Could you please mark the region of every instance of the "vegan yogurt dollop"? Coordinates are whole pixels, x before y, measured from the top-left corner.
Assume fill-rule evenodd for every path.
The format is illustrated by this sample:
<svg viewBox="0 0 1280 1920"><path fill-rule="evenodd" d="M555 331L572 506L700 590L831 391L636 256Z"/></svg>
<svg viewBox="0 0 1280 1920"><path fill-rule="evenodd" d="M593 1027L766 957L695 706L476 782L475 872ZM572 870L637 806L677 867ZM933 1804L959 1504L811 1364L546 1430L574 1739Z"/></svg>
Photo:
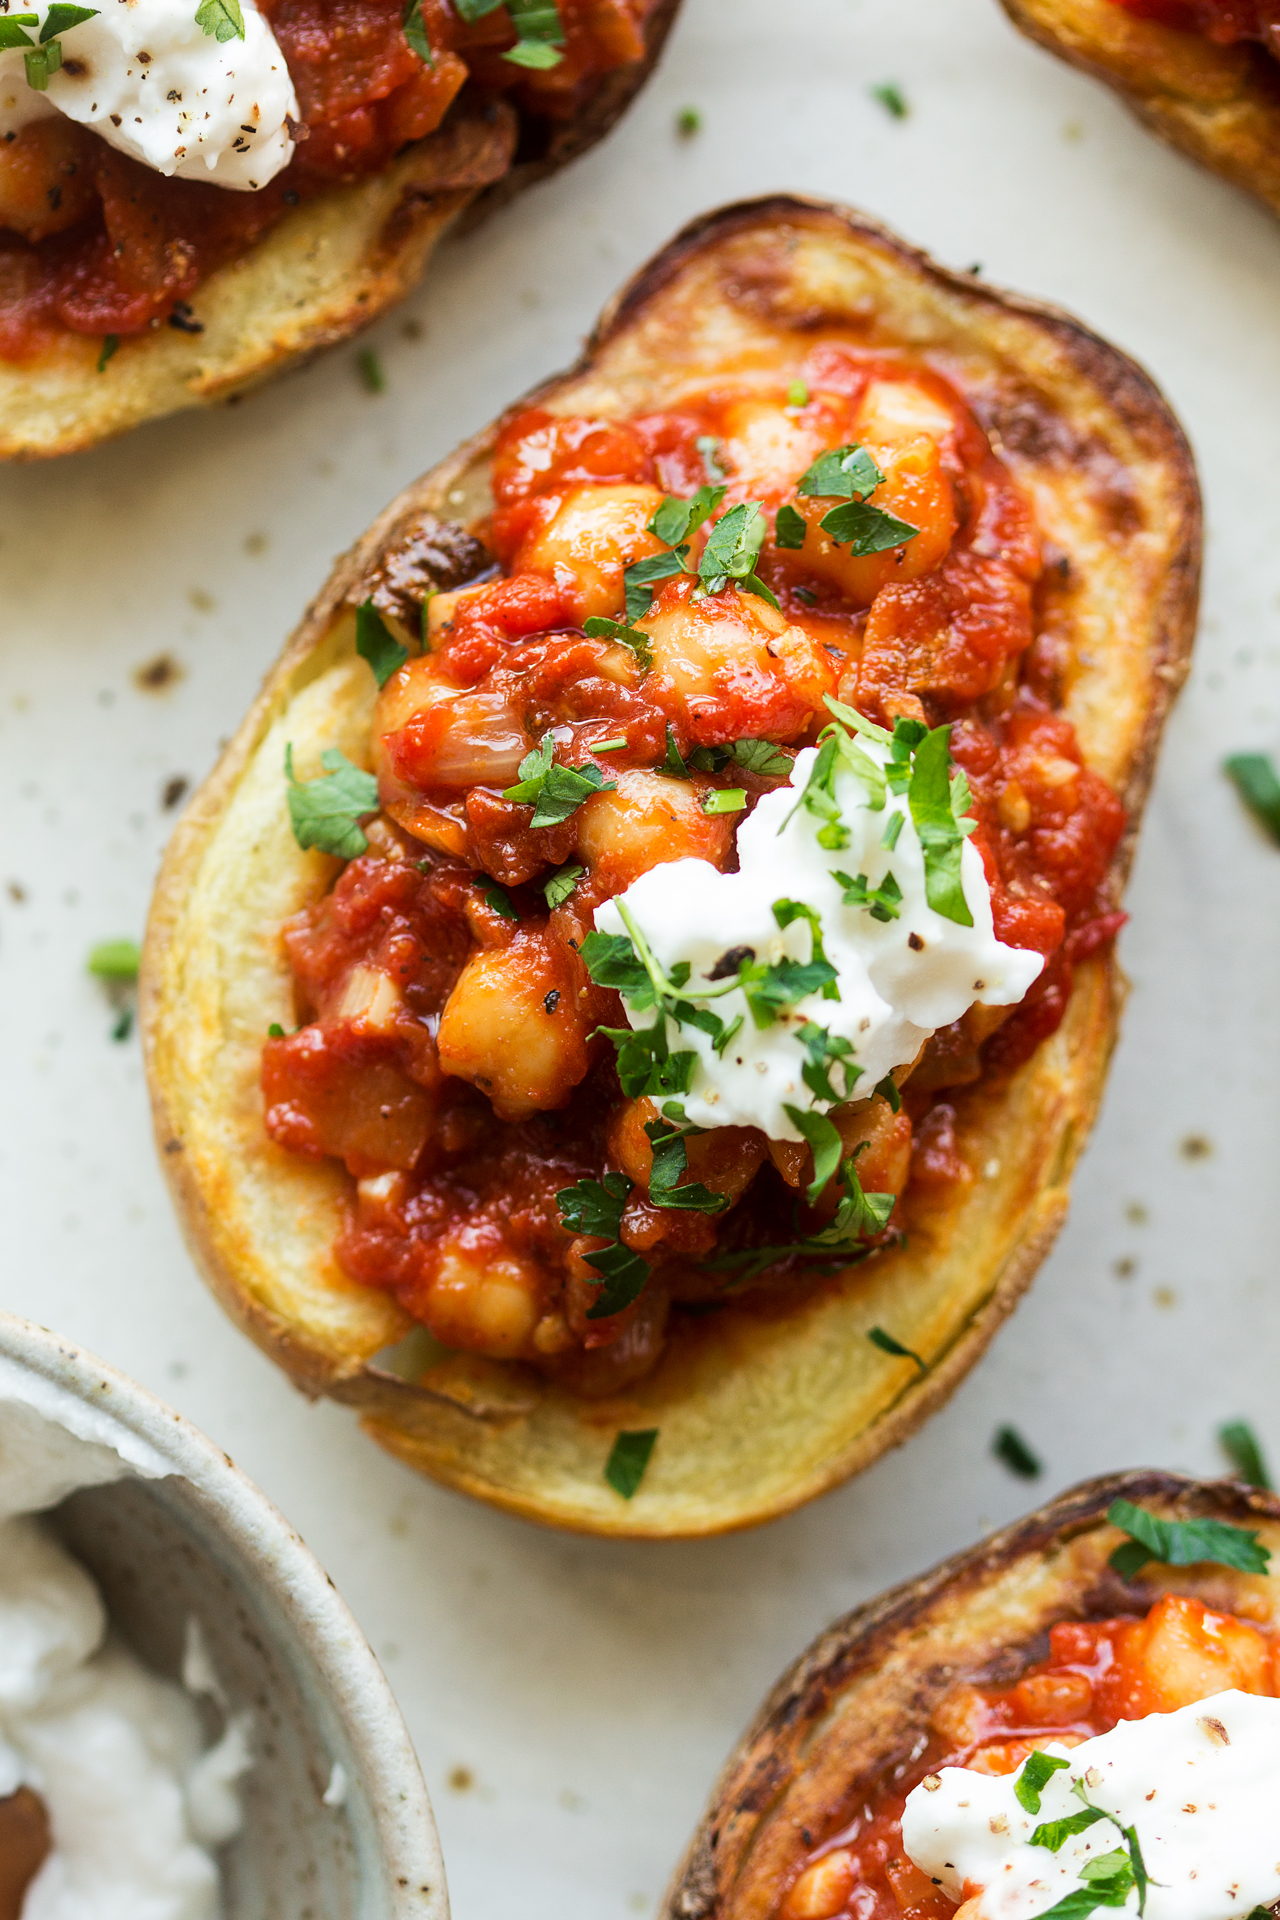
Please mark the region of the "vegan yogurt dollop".
<svg viewBox="0 0 1280 1920"><path fill-rule="evenodd" d="M248 192L264 187L291 159L299 107L285 60L269 24L249 0L103 0L92 17L60 29L68 10L49 0L37 0L28 8L12 0L6 16L33 44L0 49L0 141L31 121L60 113L93 130L111 145L158 172ZM62 64L42 74L41 33L58 43ZM243 27L243 37L226 23L234 19ZM32 53L35 75L45 86L31 85Z"/></svg>

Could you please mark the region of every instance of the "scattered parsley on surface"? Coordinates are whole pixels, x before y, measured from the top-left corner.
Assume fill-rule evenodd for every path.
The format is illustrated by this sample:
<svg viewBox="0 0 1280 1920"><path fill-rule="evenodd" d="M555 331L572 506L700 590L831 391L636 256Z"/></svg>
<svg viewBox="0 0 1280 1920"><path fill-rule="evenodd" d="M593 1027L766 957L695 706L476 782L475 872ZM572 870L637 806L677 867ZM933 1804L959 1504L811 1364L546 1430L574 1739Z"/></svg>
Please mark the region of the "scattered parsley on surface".
<svg viewBox="0 0 1280 1920"><path fill-rule="evenodd" d="M998 1429L992 1444L992 1452L1010 1471L1020 1478L1031 1479L1039 1477L1043 1470L1042 1463L1013 1426L1005 1425Z"/></svg>
<svg viewBox="0 0 1280 1920"><path fill-rule="evenodd" d="M879 1350L895 1357L901 1357L913 1361L922 1374L927 1372L926 1364L917 1353L899 1342L884 1329L876 1325L870 1330L867 1337Z"/></svg>
<svg viewBox="0 0 1280 1920"><path fill-rule="evenodd" d="M1267 1573L1271 1561L1269 1550L1258 1544L1258 1534L1211 1519L1196 1519L1184 1522L1164 1520L1125 1500L1116 1500L1108 1510L1107 1521L1131 1537L1110 1555L1109 1564L1126 1580L1152 1561L1171 1566L1191 1565L1208 1562L1248 1573Z"/></svg>
<svg viewBox="0 0 1280 1920"><path fill-rule="evenodd" d="M1271 1491L1272 1484L1259 1443L1251 1427L1246 1422L1238 1421L1225 1424L1218 1429L1218 1439L1236 1471L1238 1477L1249 1485Z"/></svg>
<svg viewBox="0 0 1280 1920"><path fill-rule="evenodd" d="M625 1500L632 1499L642 1483L660 1430L656 1429L621 1431L616 1436L604 1470L604 1476L609 1485Z"/></svg>
<svg viewBox="0 0 1280 1920"><path fill-rule="evenodd" d="M137 981L141 956L138 943L130 939L112 939L95 944L91 949L86 962L88 972L96 978L113 983L127 984Z"/></svg>
<svg viewBox="0 0 1280 1920"><path fill-rule="evenodd" d="M869 90L872 98L885 108L892 118L903 120L909 116L910 108L902 89L895 82L886 82L871 86Z"/></svg>
<svg viewBox="0 0 1280 1920"><path fill-rule="evenodd" d="M1224 762L1224 769L1248 808L1276 842L1280 844L1280 782L1270 757L1264 754L1250 753L1232 756Z"/></svg>

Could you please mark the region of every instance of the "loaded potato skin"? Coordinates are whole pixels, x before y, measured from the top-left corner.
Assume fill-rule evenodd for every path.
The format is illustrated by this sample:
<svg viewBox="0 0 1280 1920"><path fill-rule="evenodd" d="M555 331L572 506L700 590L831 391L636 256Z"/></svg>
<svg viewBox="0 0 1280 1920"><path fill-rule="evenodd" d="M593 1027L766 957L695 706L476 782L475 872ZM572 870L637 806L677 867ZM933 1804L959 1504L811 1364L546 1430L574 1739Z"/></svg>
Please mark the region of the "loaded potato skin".
<svg viewBox="0 0 1280 1920"><path fill-rule="evenodd" d="M856 215L787 199L728 210L682 235L607 315L580 370L536 394L396 503L342 566L289 648L233 747L180 826L155 905L143 989L158 1138L193 1244L225 1303L305 1388L353 1401L379 1440L427 1471L515 1511L592 1531L696 1535L765 1518L834 1483L905 1433L952 1387L1013 1303L1061 1218L1071 1157L1092 1113L1114 1024L1113 912L1068 950L1063 929L1089 920L1092 880L1070 901L1071 817L1087 790L1129 813L1105 885L1121 876L1161 717L1189 642L1198 523L1192 470L1176 428L1142 375L1072 324L947 277ZM937 1038L916 1099L863 1102L839 1133L885 1196L910 1188L912 1240L853 1273L809 1280L780 1314L732 1302L704 1311L716 1219L648 1207L650 1108L606 1091L618 1002L579 970L591 899L617 894L672 850L732 871L735 820L703 804L730 775L664 766L671 731L680 756L754 736L790 755L810 741L825 698L860 681L858 704L887 721L1002 697L1002 655L967 646L955 610L976 593L983 633L1016 636L1040 702L992 748L987 725L956 735L956 754L1011 847L1033 830L1057 877L1010 892L1008 940L1064 954L1020 1043L985 1077L981 1059L1002 1037L975 1014ZM779 605L736 590L695 600L686 581L660 581L647 617L653 667L604 633L591 636L547 537L571 497L580 543L595 500L627 567L652 558L634 489L687 496L706 482L701 407L712 386L731 484L773 516L794 496L796 471L844 438L876 385L873 419L881 448L925 438L951 407L952 465L913 510L967 558L940 599L929 572L881 583L806 582L787 549L763 555ZM1087 438L1101 419L1132 485L1141 572L1112 534L1113 501L1059 500L1054 464L1015 454L1010 488L989 468L988 422L1028 403L1023 356L1047 350L1056 370L1037 401ZM589 1231L567 1247L556 1194L599 1173L601 1144L633 1185L622 1236L646 1262L681 1270L613 1328L588 1318L600 1286ZM281 808L284 746L304 784L332 749L376 772L384 813L365 820L370 847L346 867L296 846ZM795 1193L805 1164L746 1127L689 1141L688 1172L746 1220L761 1182ZM575 735L563 764L596 767L603 784L566 820L536 829L503 791L549 724ZM364 1073L394 1035L400 1091L370 1079L364 1133L341 1139L315 1073L315 1021L343 1024L342 1059ZM326 915L408 920L420 969L397 986L394 954L333 944ZM600 1471L619 1428L662 1432L644 1487L624 1506ZM378 686L355 648L357 608L370 600L410 656ZM1116 647L1095 665L1076 658L1071 635L1087 611L1113 622ZM825 300L831 364L809 365L803 405L790 396L815 344L813 302ZM589 871L587 896L550 905L544 885L576 865ZM924 317L938 344L904 364L897 342ZM877 1326L924 1356L924 1372L868 1340ZM639 469L633 423L664 422ZM746 1393L769 1416L747 1435L737 1412ZM802 1408L786 1383L800 1364L812 1383ZM832 384L851 347L856 393ZM870 619L887 596L896 613L877 639ZM493 1041L514 1002L517 1046ZM409 1032L420 1017L439 1022L428 1048ZM435 1252L397 1267L425 1231ZM556 486L528 485L554 453ZM757 794L779 777L732 776ZM425 600L430 649L414 652Z"/></svg>
<svg viewBox="0 0 1280 1920"><path fill-rule="evenodd" d="M664 1920L831 1920L847 1914L948 1920L962 1908L906 1855L902 1827L903 1801L919 1782L957 1765L995 1777L1015 1773L1034 1751L1069 1749L1121 1722L1177 1711L1228 1689L1273 1698L1280 1692L1280 1503L1273 1494L1227 1482L1199 1483L1164 1473L1140 1471L1091 1481L921 1577L863 1605L832 1625L781 1678L730 1758L662 1906ZM1255 1536L1269 1571L1245 1572L1206 1562L1173 1568L1154 1560L1127 1578L1109 1563L1128 1536L1107 1518L1117 1500L1174 1525L1210 1521Z"/></svg>
<svg viewBox="0 0 1280 1920"><path fill-rule="evenodd" d="M1032 40L1110 86L1143 121L1171 145L1280 213L1280 56L1276 35L1277 15L1269 0L1000 0L1014 24Z"/></svg>

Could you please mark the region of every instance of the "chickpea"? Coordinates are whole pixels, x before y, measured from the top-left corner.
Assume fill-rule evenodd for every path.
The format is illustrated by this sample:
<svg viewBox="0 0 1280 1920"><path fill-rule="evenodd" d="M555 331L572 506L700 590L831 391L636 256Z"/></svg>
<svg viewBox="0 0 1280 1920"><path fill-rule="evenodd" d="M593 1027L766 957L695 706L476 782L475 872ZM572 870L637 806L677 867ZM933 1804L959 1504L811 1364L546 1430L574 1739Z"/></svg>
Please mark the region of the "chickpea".
<svg viewBox="0 0 1280 1920"><path fill-rule="evenodd" d="M917 435L898 446L869 448L886 479L875 491L873 504L919 530L902 547L858 558L852 554L848 545L837 546L818 523L838 502L829 498L799 497L794 505L809 525L802 556L806 571L834 585L844 598L857 606L869 606L881 589L893 583L909 581L934 569L948 552L957 524L951 481L943 470L938 444L926 435Z"/></svg>
<svg viewBox="0 0 1280 1920"><path fill-rule="evenodd" d="M785 1920L832 1920L844 1907L856 1880L855 1859L847 1849L837 1849L814 1862L801 1873L788 1892L781 1909Z"/></svg>
<svg viewBox="0 0 1280 1920"><path fill-rule="evenodd" d="M1116 1641L1118 1676L1126 1696L1126 1713L1170 1712L1221 1691L1232 1689L1268 1695L1272 1690L1271 1651L1268 1643L1254 1627L1225 1614L1210 1611L1198 1600L1168 1593L1155 1603L1146 1619L1126 1627Z"/></svg>
<svg viewBox="0 0 1280 1920"><path fill-rule="evenodd" d="M539 1321L543 1274L532 1262L519 1258L500 1242L497 1247L474 1244L476 1236L463 1229L442 1242L436 1272L422 1304L423 1316L432 1333L446 1345L479 1351L499 1359L516 1358L528 1351Z"/></svg>
<svg viewBox="0 0 1280 1920"><path fill-rule="evenodd" d="M34 242L76 224L97 205L93 158L93 137L62 115L29 123L0 148L0 225Z"/></svg>
<svg viewBox="0 0 1280 1920"><path fill-rule="evenodd" d="M734 816L705 814L700 803L710 781L677 779L645 770L619 770L616 790L593 795L577 812L576 850L598 881L611 893L621 891L642 873L659 864L686 857L701 858L721 869L733 844Z"/></svg>
<svg viewBox="0 0 1280 1920"><path fill-rule="evenodd" d="M738 726L738 715L748 710L752 717L741 729L776 741L801 735L822 708L824 694L835 691L837 677L833 661L800 626L789 626L785 618L756 595L732 589L694 602L686 593L666 591L646 620L655 665L646 684L657 704L669 712Z"/></svg>
<svg viewBox="0 0 1280 1920"><path fill-rule="evenodd" d="M519 1121L539 1111L563 1106L588 1069L589 1055L580 993L586 974L574 957L543 927L521 927L507 947L474 952L463 969L444 1008L436 1041L442 1071L473 1083L488 1096L500 1118Z"/></svg>
<svg viewBox="0 0 1280 1920"><path fill-rule="evenodd" d="M570 578L575 596L574 615L579 622L591 616L617 616L624 601L623 574L626 565L662 551L661 543L646 528L664 497L660 490L648 485L574 486L549 524L519 551L513 569L536 572L551 580Z"/></svg>

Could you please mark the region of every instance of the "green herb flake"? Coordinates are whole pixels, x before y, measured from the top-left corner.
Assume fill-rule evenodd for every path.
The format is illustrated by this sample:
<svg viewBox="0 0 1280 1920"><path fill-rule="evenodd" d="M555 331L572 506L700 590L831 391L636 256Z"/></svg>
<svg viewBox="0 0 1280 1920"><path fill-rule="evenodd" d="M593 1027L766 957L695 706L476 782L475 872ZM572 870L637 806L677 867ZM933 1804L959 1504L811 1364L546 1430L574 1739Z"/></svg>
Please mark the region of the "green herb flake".
<svg viewBox="0 0 1280 1920"><path fill-rule="evenodd" d="M912 1360L922 1374L927 1373L927 1365L917 1353L900 1343L883 1328L876 1326L871 1329L867 1336L871 1343L887 1354Z"/></svg>
<svg viewBox="0 0 1280 1920"><path fill-rule="evenodd" d="M484 875L478 875L474 882L487 906L501 917L513 921L519 921L520 915L506 891Z"/></svg>
<svg viewBox="0 0 1280 1920"><path fill-rule="evenodd" d="M599 616L591 616L584 621L583 631L589 637L612 641L628 648L633 652L641 669L647 672L653 665L650 637L636 627Z"/></svg>
<svg viewBox="0 0 1280 1920"><path fill-rule="evenodd" d="M755 570L768 526L760 505L755 502L743 502L730 509L712 528L698 564L699 594L717 594L731 582L743 590L752 592L777 610L778 603L773 593L759 578Z"/></svg>
<svg viewBox="0 0 1280 1920"><path fill-rule="evenodd" d="M407 44L428 68L434 69L435 63L422 11L422 0L406 0L402 16L402 30Z"/></svg>
<svg viewBox="0 0 1280 1920"><path fill-rule="evenodd" d="M857 442L826 451L810 466L797 484L797 494L806 497L866 500L886 478L870 453Z"/></svg>
<svg viewBox="0 0 1280 1920"><path fill-rule="evenodd" d="M631 1500L642 1483L660 1430L656 1429L620 1431L615 1438L604 1471L604 1476L609 1485L625 1500Z"/></svg>
<svg viewBox="0 0 1280 1920"><path fill-rule="evenodd" d="M0 15L0 50L22 47L32 47L36 44L25 28L39 25L39 15L33 12L17 12Z"/></svg>
<svg viewBox="0 0 1280 1920"><path fill-rule="evenodd" d="M195 15L195 22L206 35L214 37L218 43L224 43L234 38L245 39L245 25L239 0L203 0Z"/></svg>
<svg viewBox="0 0 1280 1920"><path fill-rule="evenodd" d="M356 610L356 653L369 664L379 688L384 687L388 679L403 666L409 657L408 650L396 640L386 625L371 599L366 599Z"/></svg>
<svg viewBox="0 0 1280 1920"><path fill-rule="evenodd" d="M724 1211L730 1205L727 1197L712 1191L700 1182L679 1183L687 1170L686 1139L703 1130L673 1124L670 1119L663 1117L647 1123L644 1129L653 1149L649 1189L649 1203L656 1208L715 1214Z"/></svg>
<svg viewBox="0 0 1280 1920"><path fill-rule="evenodd" d="M701 804L704 814L717 815L742 811L747 806L747 796L744 789L734 788L719 788L704 793Z"/></svg>
<svg viewBox="0 0 1280 1920"><path fill-rule="evenodd" d="M895 810L890 814L881 837L880 844L883 850L891 851L895 848L903 826L905 822L905 814Z"/></svg>
<svg viewBox="0 0 1280 1920"><path fill-rule="evenodd" d="M573 892L585 869L581 864L571 863L560 868L544 883L543 892L548 908L553 911L565 903Z"/></svg>
<svg viewBox="0 0 1280 1920"><path fill-rule="evenodd" d="M852 1061L852 1043L842 1036L836 1036L809 1020L796 1030L795 1037L806 1052L807 1060L801 1071L803 1082L817 1098L836 1104L852 1097L852 1090L863 1070ZM837 1069L844 1075L843 1091L836 1089L832 1076Z"/></svg>
<svg viewBox="0 0 1280 1920"><path fill-rule="evenodd" d="M709 483L699 488L690 498L667 495L648 523L648 530L668 546L678 547L709 518L721 502L727 489L725 485Z"/></svg>
<svg viewBox="0 0 1280 1920"><path fill-rule="evenodd" d="M961 858L964 840L977 823L965 816L971 797L963 773L951 774L950 726L945 724L927 732L913 745L908 803L923 851L927 902L937 912L957 925L973 926L972 915L963 891Z"/></svg>
<svg viewBox="0 0 1280 1920"><path fill-rule="evenodd" d="M1110 1565L1127 1580L1151 1561L1173 1566L1213 1563L1247 1573L1265 1574L1270 1566L1271 1552L1258 1544L1258 1533L1209 1519L1196 1519L1184 1522L1163 1520L1128 1501L1116 1500L1108 1510L1107 1522L1130 1535L1130 1539L1111 1554Z"/></svg>
<svg viewBox="0 0 1280 1920"><path fill-rule="evenodd" d="M131 1034L134 1022L134 1011L132 1007L126 1006L121 1008L111 1029L111 1038L113 1042L121 1043L127 1041Z"/></svg>
<svg viewBox="0 0 1280 1920"><path fill-rule="evenodd" d="M520 762L518 782L503 792L503 798L514 803L532 805L534 810L530 825L534 829L559 824L568 818L594 793L616 790L616 781L605 781L598 768L588 764L575 768L554 762L555 743L553 735L548 730L537 747Z"/></svg>
<svg viewBox="0 0 1280 1920"><path fill-rule="evenodd" d="M1036 1751L1029 1755L1024 1765L1014 1781L1014 1793L1023 1810L1033 1815L1040 1813L1042 1791L1054 1774L1070 1765L1068 1758Z"/></svg>
<svg viewBox="0 0 1280 1920"><path fill-rule="evenodd" d="M128 984L137 981L141 958L139 944L133 940L120 938L99 942L91 948L86 964L88 972L94 977L111 983Z"/></svg>
<svg viewBox="0 0 1280 1920"><path fill-rule="evenodd" d="M1020 1478L1029 1479L1039 1478L1043 1470L1042 1463L1014 1427L1005 1424L998 1429L992 1444L992 1452L1010 1471Z"/></svg>
<svg viewBox="0 0 1280 1920"><path fill-rule="evenodd" d="M696 438L695 445L701 458L708 481L713 484L725 481L728 476L719 457L722 442L717 436L703 435Z"/></svg>
<svg viewBox="0 0 1280 1920"><path fill-rule="evenodd" d="M29 49L23 55L27 86L41 92L47 91L50 76L62 68L63 50L60 42L56 39Z"/></svg>
<svg viewBox="0 0 1280 1920"><path fill-rule="evenodd" d="M282 1024L278 1022L271 1022L268 1028L268 1037L274 1039L285 1038L285 1030Z"/></svg>
<svg viewBox="0 0 1280 1920"><path fill-rule="evenodd" d="M327 749L320 755L324 775L305 782L295 779L291 743L285 749L288 811L295 838L303 850L313 847L347 861L364 853L369 842L357 822L378 808L378 785L375 776L356 767L339 749Z"/></svg>
<svg viewBox="0 0 1280 1920"><path fill-rule="evenodd" d="M655 587L661 582L685 572L686 548L647 557L626 567L623 576L626 624L631 628L651 611Z"/></svg>
<svg viewBox="0 0 1280 1920"><path fill-rule="evenodd" d="M895 1195L863 1192L854 1163L863 1146L845 1159L838 1174L844 1195L827 1227L790 1243L737 1250L722 1254L703 1264L710 1270L732 1272L740 1283L751 1280L782 1259L798 1257L829 1267L848 1266L868 1258L873 1249L865 1244L865 1236L880 1234L887 1225L895 1204Z"/></svg>
<svg viewBox="0 0 1280 1920"><path fill-rule="evenodd" d="M852 875L833 869L830 876L844 889L842 903L847 906L866 908L873 919L885 924L899 917L903 895L894 875L889 871L878 887L871 887L865 874Z"/></svg>
<svg viewBox="0 0 1280 1920"><path fill-rule="evenodd" d="M678 136L683 139L691 139L701 131L703 124L702 114L697 108L686 106L678 111L675 118L675 125Z"/></svg>
<svg viewBox="0 0 1280 1920"><path fill-rule="evenodd" d="M371 394L382 394L386 389L386 381L380 358L373 348L365 348L357 354L357 366L364 387Z"/></svg>
<svg viewBox="0 0 1280 1920"><path fill-rule="evenodd" d="M507 0L507 10L518 36L516 45L504 53L503 57L511 63L530 70L549 70L560 63L565 42L563 27L555 0Z"/></svg>
<svg viewBox="0 0 1280 1920"><path fill-rule="evenodd" d="M773 743L762 739L743 738L734 742L730 750L732 759L746 771L763 778L783 778L789 776L793 765L792 757Z"/></svg>
<svg viewBox="0 0 1280 1920"><path fill-rule="evenodd" d="M1110 1818L1102 1810L1088 1805L1081 1811L1055 1821L1039 1824L1030 1835L1026 1844L1045 1848L1052 1852L1059 1852L1067 1839L1085 1831L1099 1821Z"/></svg>
<svg viewBox="0 0 1280 1920"><path fill-rule="evenodd" d="M810 397L809 388L802 379L798 378L792 381L788 389L787 403L790 407L802 408L808 404Z"/></svg>
<svg viewBox="0 0 1280 1920"><path fill-rule="evenodd" d="M891 1071L874 1087L874 1094L885 1099L895 1115L900 1112L902 1104L900 1089Z"/></svg>
<svg viewBox="0 0 1280 1920"><path fill-rule="evenodd" d="M919 529L876 506L858 501L849 501L829 510L818 524L836 546L849 545L851 557L866 557L903 546L916 536Z"/></svg>
<svg viewBox="0 0 1280 1920"><path fill-rule="evenodd" d="M1276 842L1280 844L1280 782L1270 757L1259 753L1233 755L1224 762L1224 770L1235 786L1245 804Z"/></svg>
<svg viewBox="0 0 1280 1920"><path fill-rule="evenodd" d="M600 1180L582 1179L573 1187L561 1190L555 1196L563 1225L572 1233L608 1241L604 1248L583 1254L584 1261L601 1275L602 1292L586 1315L589 1320L609 1317L623 1310L639 1297L651 1273L646 1262L620 1242L622 1215L633 1184L621 1172L608 1171Z"/></svg>
<svg viewBox="0 0 1280 1920"><path fill-rule="evenodd" d="M808 530L806 519L793 506L788 503L779 507L775 519L775 544L780 550L797 551L803 548Z"/></svg>
<svg viewBox="0 0 1280 1920"><path fill-rule="evenodd" d="M872 86L869 90L871 97L879 103L894 119L903 120L909 116L910 107L900 87L894 82L884 82Z"/></svg>
<svg viewBox="0 0 1280 1920"><path fill-rule="evenodd" d="M103 337L101 348L97 362L97 371L100 375L105 372L107 366L118 350L120 345L120 336L116 334L108 334Z"/></svg>
<svg viewBox="0 0 1280 1920"><path fill-rule="evenodd" d="M666 728L666 753L658 771L675 778L688 778L689 768L680 753L673 728L668 721Z"/></svg>
<svg viewBox="0 0 1280 1920"><path fill-rule="evenodd" d="M839 1169L844 1151L842 1137L829 1117L814 1110L805 1110L784 1103L784 1112L809 1146L813 1154L814 1177L808 1189L809 1204L815 1204L828 1183Z"/></svg>
<svg viewBox="0 0 1280 1920"><path fill-rule="evenodd" d="M1237 1472L1237 1477L1249 1485L1269 1491L1272 1486L1260 1445L1251 1427L1244 1421L1226 1423L1218 1429L1218 1441Z"/></svg>

